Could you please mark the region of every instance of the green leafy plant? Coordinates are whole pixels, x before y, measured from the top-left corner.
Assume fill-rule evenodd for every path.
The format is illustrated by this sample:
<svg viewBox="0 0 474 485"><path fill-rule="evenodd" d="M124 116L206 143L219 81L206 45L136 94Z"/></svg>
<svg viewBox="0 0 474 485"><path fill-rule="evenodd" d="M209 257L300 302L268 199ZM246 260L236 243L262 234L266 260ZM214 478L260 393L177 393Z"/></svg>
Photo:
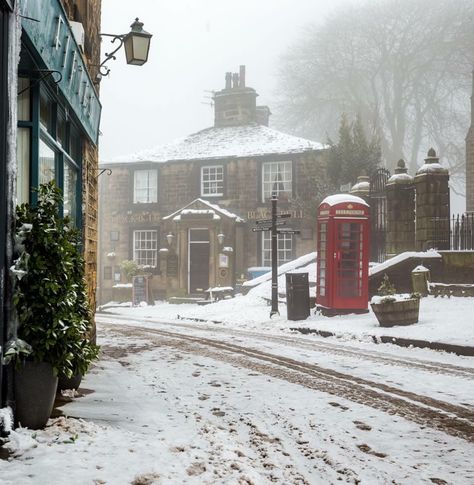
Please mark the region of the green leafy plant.
<svg viewBox="0 0 474 485"><path fill-rule="evenodd" d="M79 231L71 226L68 217L60 218L59 209L62 202L62 192L53 182L39 186L37 205L25 204L17 207L16 238L16 249L19 254L12 271L17 278L13 300L19 319L18 338L27 343L31 348L28 358L40 362L46 362L51 364L55 373L68 378L78 373L84 374L93 360L97 358L99 349L90 339L93 322L87 299L86 285L84 279L84 261L81 254L81 240Z"/></svg>
<svg viewBox="0 0 474 485"><path fill-rule="evenodd" d="M123 260L120 265L121 269L124 274L127 281L131 281L133 277L137 275L140 271L140 267L139 266L135 261L131 260Z"/></svg>
<svg viewBox="0 0 474 485"><path fill-rule="evenodd" d="M387 274L384 274L383 280L382 281L378 289L378 295L383 296L390 296L395 294L396 293L396 289L392 283L391 283Z"/></svg>

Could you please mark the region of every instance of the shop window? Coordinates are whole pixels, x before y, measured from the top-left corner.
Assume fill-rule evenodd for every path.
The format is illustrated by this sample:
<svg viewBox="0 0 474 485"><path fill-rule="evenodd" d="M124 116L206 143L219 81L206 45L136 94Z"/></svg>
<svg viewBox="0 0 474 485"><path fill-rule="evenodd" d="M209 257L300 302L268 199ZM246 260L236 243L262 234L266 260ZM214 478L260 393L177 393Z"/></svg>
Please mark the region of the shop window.
<svg viewBox="0 0 474 485"><path fill-rule="evenodd" d="M133 259L138 265L148 267L157 267L157 243L158 239L156 230L137 230L133 232Z"/></svg>
<svg viewBox="0 0 474 485"><path fill-rule="evenodd" d="M157 203L157 181L158 183L157 170L155 169L151 169L149 170L136 170L134 173L134 194L133 199L134 203Z"/></svg>
<svg viewBox="0 0 474 485"><path fill-rule="evenodd" d="M17 203L20 204L29 202L30 183L31 145L31 116L30 79L20 77L18 80L17 114L19 122L24 125L18 128L17 137Z"/></svg>
<svg viewBox="0 0 474 485"><path fill-rule="evenodd" d="M262 200L263 202L268 199L274 194L288 198L290 198L292 194L292 161L283 161L281 162L266 162L262 164Z"/></svg>
<svg viewBox="0 0 474 485"><path fill-rule="evenodd" d="M111 280L112 278L112 267L110 266L104 266L104 280Z"/></svg>
<svg viewBox="0 0 474 485"><path fill-rule="evenodd" d="M18 134L17 153L18 165L17 188L17 203L29 202L32 193L31 188L54 180L63 192L63 204L61 211L64 216L69 216L74 225L78 225L80 218L80 208L78 202L81 198L82 144L82 134L67 115L67 110L59 101L54 94L42 86L38 88L25 78L20 78L19 82L17 103L18 109ZM33 132L39 132L39 137L32 136Z"/></svg>
<svg viewBox="0 0 474 485"><path fill-rule="evenodd" d="M201 196L222 196L224 189L224 168L220 164L215 166L205 166L201 168Z"/></svg>
<svg viewBox="0 0 474 485"><path fill-rule="evenodd" d="M277 239L277 251L278 265L280 265L290 261L293 259L293 239L291 234L278 234ZM271 239L271 231L266 231L262 233L262 266L271 266L272 262Z"/></svg>

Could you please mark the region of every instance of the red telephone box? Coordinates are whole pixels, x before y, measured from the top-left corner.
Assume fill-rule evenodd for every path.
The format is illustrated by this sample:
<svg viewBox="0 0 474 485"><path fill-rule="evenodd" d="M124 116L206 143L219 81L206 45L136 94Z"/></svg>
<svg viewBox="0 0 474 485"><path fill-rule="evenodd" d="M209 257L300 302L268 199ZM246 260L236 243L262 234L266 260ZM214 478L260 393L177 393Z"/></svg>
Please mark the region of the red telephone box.
<svg viewBox="0 0 474 485"><path fill-rule="evenodd" d="M368 311L368 274L369 252L369 206L363 199L349 194L338 194L325 198L319 206L317 226L317 291L316 302L323 312L331 314Z"/></svg>

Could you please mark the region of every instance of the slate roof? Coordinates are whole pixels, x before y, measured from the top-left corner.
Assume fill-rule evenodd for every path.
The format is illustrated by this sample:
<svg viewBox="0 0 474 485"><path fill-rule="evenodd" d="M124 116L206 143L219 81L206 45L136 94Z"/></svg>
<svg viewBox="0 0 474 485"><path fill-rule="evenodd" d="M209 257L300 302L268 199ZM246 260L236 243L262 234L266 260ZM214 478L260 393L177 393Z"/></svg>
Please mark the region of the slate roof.
<svg viewBox="0 0 474 485"><path fill-rule="evenodd" d="M245 125L215 128L211 127L177 140L171 143L144 150L128 156L120 156L109 163L126 163L143 161L160 163L172 161L203 160L255 157L255 156L291 154L324 149L325 145L306 139L286 134L271 128L255 123Z"/></svg>

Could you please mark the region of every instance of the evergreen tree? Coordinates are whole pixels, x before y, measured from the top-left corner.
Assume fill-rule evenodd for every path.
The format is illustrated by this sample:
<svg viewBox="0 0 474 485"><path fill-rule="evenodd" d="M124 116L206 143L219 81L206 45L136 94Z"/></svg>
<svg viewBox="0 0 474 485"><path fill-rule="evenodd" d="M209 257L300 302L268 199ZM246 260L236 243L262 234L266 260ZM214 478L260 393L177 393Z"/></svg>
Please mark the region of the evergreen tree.
<svg viewBox="0 0 474 485"><path fill-rule="evenodd" d="M359 175L370 175L377 167L381 161L381 150L379 141L376 134L368 141L360 116L359 115L353 123L349 122L345 113L341 118L339 130L339 139L337 143L329 139L330 148L328 152L328 174L332 183L338 187L349 183L354 184Z"/></svg>

